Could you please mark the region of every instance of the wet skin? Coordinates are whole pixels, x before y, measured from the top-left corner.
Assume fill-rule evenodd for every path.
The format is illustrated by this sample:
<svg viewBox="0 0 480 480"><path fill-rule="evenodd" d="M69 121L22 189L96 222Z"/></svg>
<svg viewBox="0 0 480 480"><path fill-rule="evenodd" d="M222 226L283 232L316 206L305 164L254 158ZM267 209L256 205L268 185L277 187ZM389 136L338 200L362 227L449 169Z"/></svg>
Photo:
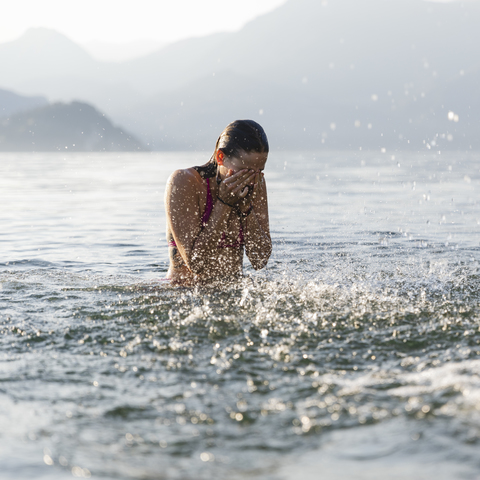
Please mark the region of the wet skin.
<svg viewBox="0 0 480 480"><path fill-rule="evenodd" d="M174 283L186 285L200 283L208 283L217 278L233 277L241 274L244 248L253 267L257 269L265 267L271 252L271 243L268 220L268 208L266 186L263 173L268 154L252 152L241 152L238 156L220 158L218 173L219 185L215 178L209 178L209 183L214 204L211 214L206 226L202 228L201 219L206 207L207 184L193 168L175 171L168 181L165 196L167 219L167 241L175 240L177 247L169 247L170 267L167 275ZM246 245L238 248L217 248L223 235L223 244L232 245L238 242L239 233L242 228Z"/></svg>

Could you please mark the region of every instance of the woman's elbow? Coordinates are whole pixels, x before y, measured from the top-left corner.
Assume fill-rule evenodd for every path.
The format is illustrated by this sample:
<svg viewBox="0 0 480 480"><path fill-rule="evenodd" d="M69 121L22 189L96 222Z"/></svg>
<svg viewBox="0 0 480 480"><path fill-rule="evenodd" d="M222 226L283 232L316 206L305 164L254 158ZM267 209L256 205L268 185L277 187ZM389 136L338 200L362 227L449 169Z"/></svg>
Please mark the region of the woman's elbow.
<svg viewBox="0 0 480 480"><path fill-rule="evenodd" d="M260 270L264 268L267 264L269 259L272 252L272 248L271 247L261 255L253 255L250 259L252 266L255 270Z"/></svg>
<svg viewBox="0 0 480 480"><path fill-rule="evenodd" d="M260 262L254 262L252 263L252 267L257 271L262 269L267 266L268 260L267 258L267 260Z"/></svg>
<svg viewBox="0 0 480 480"><path fill-rule="evenodd" d="M203 273L205 267L203 259L201 259L199 255L193 254L189 260L188 263L188 267L194 275L199 275Z"/></svg>

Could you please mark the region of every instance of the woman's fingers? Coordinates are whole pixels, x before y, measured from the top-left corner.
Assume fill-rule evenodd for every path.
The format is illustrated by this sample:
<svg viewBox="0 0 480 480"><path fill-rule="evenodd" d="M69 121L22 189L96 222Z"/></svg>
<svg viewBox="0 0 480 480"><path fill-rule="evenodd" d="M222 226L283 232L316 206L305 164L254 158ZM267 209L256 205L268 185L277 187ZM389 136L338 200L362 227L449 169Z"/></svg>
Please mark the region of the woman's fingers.
<svg viewBox="0 0 480 480"><path fill-rule="evenodd" d="M240 181L236 183L234 187L232 188L232 192L235 192L235 194L240 193L238 192L243 191L244 188L249 186L250 185L254 178L254 174L250 174L249 176L245 177Z"/></svg>
<svg viewBox="0 0 480 480"><path fill-rule="evenodd" d="M236 172L232 171L234 170L229 170L227 177L225 180L225 182L232 182L248 173L250 171L247 169L243 169Z"/></svg>
<svg viewBox="0 0 480 480"><path fill-rule="evenodd" d="M249 193L249 188L250 187L246 186L240 192L238 196L241 198L239 199L244 199Z"/></svg>
<svg viewBox="0 0 480 480"><path fill-rule="evenodd" d="M234 173L230 170L227 175L226 179L222 181L219 187L219 196L224 199L229 203L235 204L244 199L254 190L259 180L259 172L257 171L246 169L241 170L241 171Z"/></svg>
<svg viewBox="0 0 480 480"><path fill-rule="evenodd" d="M224 181L225 185L230 189L235 189L241 185L248 183L249 179L255 175L249 172L251 171L246 171L240 175L236 174L234 176L230 177Z"/></svg>

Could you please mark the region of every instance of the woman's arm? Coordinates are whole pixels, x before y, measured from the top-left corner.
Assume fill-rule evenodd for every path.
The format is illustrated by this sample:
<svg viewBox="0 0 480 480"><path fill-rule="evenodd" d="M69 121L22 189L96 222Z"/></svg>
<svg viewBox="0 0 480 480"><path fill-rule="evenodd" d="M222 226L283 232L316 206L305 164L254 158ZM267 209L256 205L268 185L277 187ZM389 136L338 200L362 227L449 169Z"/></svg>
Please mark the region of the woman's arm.
<svg viewBox="0 0 480 480"><path fill-rule="evenodd" d="M200 185L200 181L196 174L188 170L178 170L168 179L165 197L166 215L169 228L172 233L179 252L189 269L195 274L200 274L207 270L219 269L218 261L219 253L216 247L223 233L227 228L229 217L232 211L231 207L219 201L216 202L206 226L202 230L199 199L199 193L202 189ZM253 178L251 174L242 171L229 177L222 182L219 194L223 198L227 198L234 206L242 197L242 190Z"/></svg>
<svg viewBox="0 0 480 480"><path fill-rule="evenodd" d="M251 204L251 208L245 209L244 205L240 208L241 214L240 216L245 237L245 247L246 253L254 269L258 270L265 267L272 252L272 245L269 228L268 205L266 185L263 174L259 173L256 178Z"/></svg>

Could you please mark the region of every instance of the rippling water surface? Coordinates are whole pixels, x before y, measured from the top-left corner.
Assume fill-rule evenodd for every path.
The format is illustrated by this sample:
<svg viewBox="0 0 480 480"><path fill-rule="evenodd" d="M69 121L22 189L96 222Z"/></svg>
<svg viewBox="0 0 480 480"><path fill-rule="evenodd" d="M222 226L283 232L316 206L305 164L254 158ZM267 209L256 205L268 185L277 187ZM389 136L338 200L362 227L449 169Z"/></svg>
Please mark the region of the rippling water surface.
<svg viewBox="0 0 480 480"><path fill-rule="evenodd" d="M0 154L0 470L4 478L184 479L240 478L285 479L360 479L393 478L480 479L480 169L476 154L453 154L299 153L272 153L266 169L274 253L267 269L256 273L246 264L244 281L221 288L172 288L162 279L167 269L163 201L164 183L173 169L203 163L209 155L172 153L123 155Z"/></svg>

